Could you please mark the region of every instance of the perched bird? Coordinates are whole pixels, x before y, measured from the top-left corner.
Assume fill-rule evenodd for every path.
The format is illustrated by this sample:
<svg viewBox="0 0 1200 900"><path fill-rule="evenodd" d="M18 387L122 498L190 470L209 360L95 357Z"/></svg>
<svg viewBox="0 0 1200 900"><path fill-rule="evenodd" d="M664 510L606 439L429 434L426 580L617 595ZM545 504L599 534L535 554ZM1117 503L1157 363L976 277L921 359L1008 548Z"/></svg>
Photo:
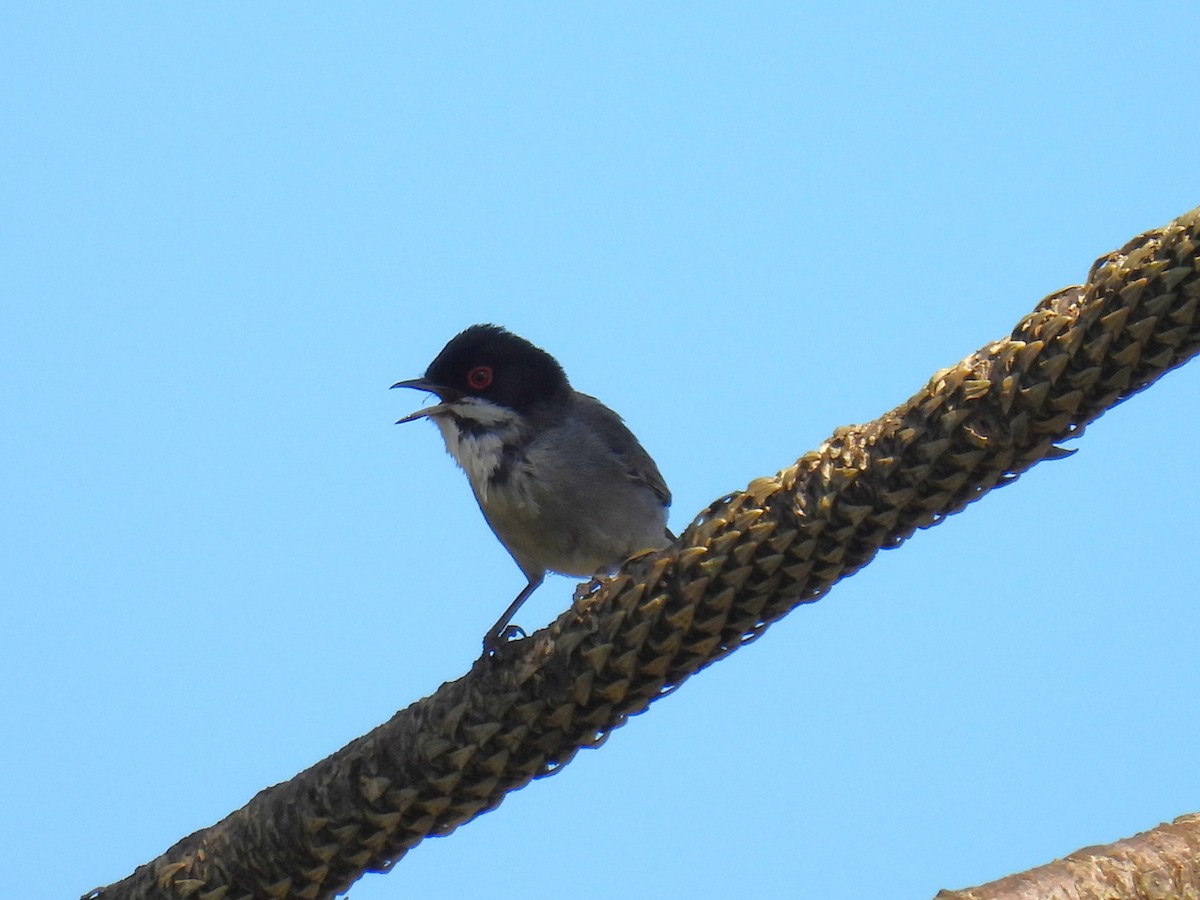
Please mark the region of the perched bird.
<svg viewBox="0 0 1200 900"><path fill-rule="evenodd" d="M485 652L524 632L509 623L520 606L542 582L547 571L582 577L605 573L637 551L662 548L674 538L664 526L671 495L655 463L616 413L594 398L573 389L559 363L550 354L497 325L474 325L451 339L421 377L392 385L434 393L441 401L401 418L397 424L428 417L439 427L448 451L466 474L486 521L529 581L484 638Z"/></svg>

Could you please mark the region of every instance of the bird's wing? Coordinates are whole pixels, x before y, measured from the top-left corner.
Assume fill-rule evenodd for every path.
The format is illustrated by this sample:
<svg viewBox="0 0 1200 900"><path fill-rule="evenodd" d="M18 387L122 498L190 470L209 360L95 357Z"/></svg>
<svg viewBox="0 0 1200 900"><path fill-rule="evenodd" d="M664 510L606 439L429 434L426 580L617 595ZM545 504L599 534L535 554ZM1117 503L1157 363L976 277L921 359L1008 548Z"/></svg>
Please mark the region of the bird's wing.
<svg viewBox="0 0 1200 900"><path fill-rule="evenodd" d="M634 482L648 487L658 498L664 507L670 506L671 494L655 462L624 423L620 416L599 401L587 395L578 395L590 402L581 405L592 429L621 461L627 475Z"/></svg>

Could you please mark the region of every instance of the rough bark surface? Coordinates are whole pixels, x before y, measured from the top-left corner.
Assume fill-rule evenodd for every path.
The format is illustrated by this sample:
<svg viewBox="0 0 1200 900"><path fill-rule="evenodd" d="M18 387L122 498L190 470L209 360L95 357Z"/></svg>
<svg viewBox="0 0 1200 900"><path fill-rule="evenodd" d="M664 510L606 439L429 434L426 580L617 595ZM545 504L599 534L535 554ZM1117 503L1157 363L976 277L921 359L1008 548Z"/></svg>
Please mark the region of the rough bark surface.
<svg viewBox="0 0 1200 900"><path fill-rule="evenodd" d="M126 879L88 895L99 900L150 898L318 900L335 896L366 872L387 870L428 834L444 834L499 804L506 794L556 770L697 671L744 645L798 605L816 600L875 556L1016 477L1039 461L1066 454L1058 445L1111 407L1192 357L1200 347L1200 215L1200 208L1096 261L1085 284L1064 289L1042 300L1009 334L935 375L916 396L871 423L844 428L783 471L715 501L693 521L672 547L628 562L616 576L544 629L477 663L469 673L398 713L388 722L286 782L265 790L224 820L185 838Z"/></svg>
<svg viewBox="0 0 1200 900"><path fill-rule="evenodd" d="M1189 814L1151 830L1109 845L1084 848L1052 863L972 889L939 892L937 900L1197 900L1200 896L1200 814Z"/></svg>

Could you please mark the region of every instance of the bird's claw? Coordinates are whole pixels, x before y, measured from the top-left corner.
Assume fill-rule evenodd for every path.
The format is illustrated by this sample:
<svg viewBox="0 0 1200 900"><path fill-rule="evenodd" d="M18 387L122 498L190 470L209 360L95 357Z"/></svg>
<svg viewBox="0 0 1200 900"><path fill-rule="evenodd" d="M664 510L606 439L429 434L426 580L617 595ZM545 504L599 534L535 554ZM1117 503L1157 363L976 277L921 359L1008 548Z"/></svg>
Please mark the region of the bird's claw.
<svg viewBox="0 0 1200 900"><path fill-rule="evenodd" d="M585 599L600 589L604 583L604 580L597 576L593 576L588 582L577 586L572 597L574 602L579 602Z"/></svg>
<svg viewBox="0 0 1200 900"><path fill-rule="evenodd" d="M516 639L527 637L527 633L520 626L511 624L496 632L490 632L484 637L483 648L485 655L492 655L501 647Z"/></svg>

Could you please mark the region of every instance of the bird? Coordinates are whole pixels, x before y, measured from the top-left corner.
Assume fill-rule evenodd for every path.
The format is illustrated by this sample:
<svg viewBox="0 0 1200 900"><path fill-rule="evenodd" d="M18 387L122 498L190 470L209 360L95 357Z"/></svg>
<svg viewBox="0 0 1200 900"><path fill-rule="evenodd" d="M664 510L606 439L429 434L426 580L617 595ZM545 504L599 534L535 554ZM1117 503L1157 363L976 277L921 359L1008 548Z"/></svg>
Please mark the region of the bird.
<svg viewBox="0 0 1200 900"><path fill-rule="evenodd" d="M593 397L573 389L561 365L552 355L499 325L478 323L453 336L420 377L395 383L391 388L410 388L436 395L438 402L400 418L396 425L427 418L437 425L448 452L465 474L485 520L528 581L483 639L485 656L525 632L510 621L548 573L597 578L640 551L661 549L675 539L665 524L672 497L656 464L618 414Z"/></svg>

